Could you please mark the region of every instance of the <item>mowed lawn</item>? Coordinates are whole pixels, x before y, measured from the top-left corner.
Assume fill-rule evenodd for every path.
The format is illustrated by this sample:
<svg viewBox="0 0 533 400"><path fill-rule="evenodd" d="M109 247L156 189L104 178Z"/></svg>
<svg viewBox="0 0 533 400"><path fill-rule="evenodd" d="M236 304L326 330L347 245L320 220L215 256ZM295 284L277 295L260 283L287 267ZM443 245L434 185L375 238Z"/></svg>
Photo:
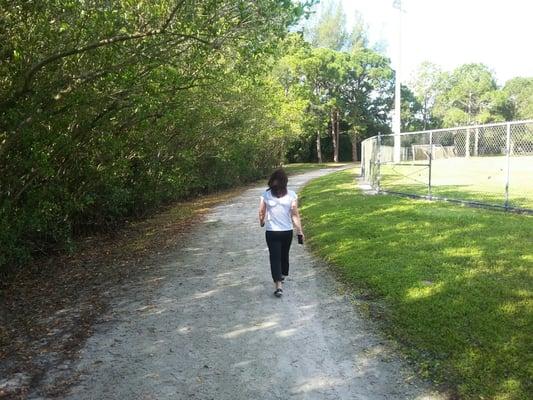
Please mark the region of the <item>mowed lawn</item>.
<svg viewBox="0 0 533 400"><path fill-rule="evenodd" d="M384 321L383 327L417 363L423 373L465 399L533 399L533 217L483 209L470 208L447 203L417 200L391 195L365 195L355 187L355 169L331 174L313 181L301 191L300 202L308 243L315 252L336 267L343 279L351 284L355 294L362 293L376 300L369 303L370 316Z"/></svg>
<svg viewBox="0 0 533 400"><path fill-rule="evenodd" d="M283 168L288 175L291 175L308 172L312 170L316 170L326 168L338 168L347 165L347 163L337 163L330 162L326 163L293 163L284 165Z"/></svg>
<svg viewBox="0 0 533 400"><path fill-rule="evenodd" d="M460 157L447 159L434 160L432 166L432 192L434 196L485 202L496 205L504 206L505 194L505 184L507 176L507 157L499 157L478 157L464 158ZM428 162L424 160L413 163L407 162L400 164L386 164L381 166L382 177L381 181L383 189L423 195L429 194L427 188L429 176L429 167L422 165ZM509 194L510 206L533 209L533 156L514 156L510 158Z"/></svg>

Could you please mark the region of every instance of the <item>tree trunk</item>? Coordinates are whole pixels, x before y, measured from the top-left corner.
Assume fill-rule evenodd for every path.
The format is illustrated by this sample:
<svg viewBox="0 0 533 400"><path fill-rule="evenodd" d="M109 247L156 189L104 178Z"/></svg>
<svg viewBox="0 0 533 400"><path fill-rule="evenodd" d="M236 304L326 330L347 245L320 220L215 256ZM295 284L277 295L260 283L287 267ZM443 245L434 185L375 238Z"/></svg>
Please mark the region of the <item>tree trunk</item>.
<svg viewBox="0 0 533 400"><path fill-rule="evenodd" d="M331 130L333 149L333 160L334 162L338 162L338 138L336 130L337 130L336 115L337 117L336 110L332 108L331 115Z"/></svg>
<svg viewBox="0 0 533 400"><path fill-rule="evenodd" d="M357 140L358 136L356 131L353 131L350 136L351 140L352 148L352 161L356 162L360 160L358 160L357 147Z"/></svg>
<svg viewBox="0 0 533 400"><path fill-rule="evenodd" d="M316 143L317 154L318 158L318 162L321 163L323 162L322 157L321 147L320 134L320 130L317 130Z"/></svg>

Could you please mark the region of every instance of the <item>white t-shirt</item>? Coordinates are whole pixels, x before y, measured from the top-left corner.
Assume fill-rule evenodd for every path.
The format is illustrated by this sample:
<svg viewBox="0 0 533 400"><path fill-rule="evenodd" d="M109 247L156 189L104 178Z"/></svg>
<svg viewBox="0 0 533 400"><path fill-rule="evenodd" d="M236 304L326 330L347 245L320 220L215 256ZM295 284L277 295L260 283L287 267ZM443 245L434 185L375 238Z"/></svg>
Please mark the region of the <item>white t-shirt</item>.
<svg viewBox="0 0 533 400"><path fill-rule="evenodd" d="M265 225L267 231L286 231L293 230L292 216L291 207L293 202L297 200L297 196L294 191L288 190L286 195L280 198L278 198L272 194L270 190L266 190L261 196L266 205L266 212Z"/></svg>

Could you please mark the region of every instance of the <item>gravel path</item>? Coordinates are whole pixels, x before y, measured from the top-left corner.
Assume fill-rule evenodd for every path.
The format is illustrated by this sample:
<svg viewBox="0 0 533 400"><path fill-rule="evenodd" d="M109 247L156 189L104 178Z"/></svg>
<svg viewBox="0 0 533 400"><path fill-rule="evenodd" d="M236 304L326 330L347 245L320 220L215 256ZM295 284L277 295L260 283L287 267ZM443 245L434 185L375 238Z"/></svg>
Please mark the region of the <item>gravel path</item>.
<svg viewBox="0 0 533 400"><path fill-rule="evenodd" d="M283 299L274 298L268 262L268 254L263 231L256 222L257 207L262 186L246 191L229 203L216 207L197 226L173 257L157 267L155 274L135 284L124 286L117 294L110 311L99 323L95 334L88 340L74 369L79 377L66 399L214 399L218 400L301 399L441 399L430 388L413 377L412 371L400 361L373 330L370 323L359 316L347 296L339 294L338 285L322 265L301 246L294 244L291 250L291 268ZM331 171L321 170L292 177L288 185L296 191L307 181Z"/></svg>

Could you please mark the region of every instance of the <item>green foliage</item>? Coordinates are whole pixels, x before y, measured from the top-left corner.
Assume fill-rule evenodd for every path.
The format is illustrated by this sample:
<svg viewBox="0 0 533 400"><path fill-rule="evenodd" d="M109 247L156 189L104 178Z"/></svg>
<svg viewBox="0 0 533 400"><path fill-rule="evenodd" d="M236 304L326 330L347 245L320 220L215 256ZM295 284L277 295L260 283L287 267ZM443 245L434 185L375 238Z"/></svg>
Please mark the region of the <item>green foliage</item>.
<svg viewBox="0 0 533 400"><path fill-rule="evenodd" d="M422 122L422 130L440 127L439 121L433 114L433 109L437 97L442 91L442 84L445 78L440 68L435 64L428 62L423 62L415 72L414 75L414 79L410 82L409 86L412 90L420 106L420 118ZM404 116L402 112L402 118Z"/></svg>
<svg viewBox="0 0 533 400"><path fill-rule="evenodd" d="M394 84L394 75L388 59L368 47L367 28L360 13L356 13L354 26L351 34L346 33L345 17L341 4L335 1L327 1L314 21L306 26L303 34L292 35L284 47L284 55L274 75L284 88L287 100L298 106L291 108L293 132L298 132L299 136L292 139L287 151L287 159L293 161L312 161L317 159L317 143L323 141L322 156L328 158L328 138L336 138L341 133L348 134L352 150L351 159L357 159L357 146L363 139L380 133L389 134ZM528 78L517 78L516 83L510 82L505 90L498 88L491 70L483 64L463 64L450 73L445 73L437 65L427 62L421 65L409 87L402 85L401 92L402 131L414 131L470 124L479 124L531 117L529 107L532 97Z"/></svg>
<svg viewBox="0 0 533 400"><path fill-rule="evenodd" d="M303 220L309 245L319 254L337 267L356 292L360 291L379 302L380 306L372 307L372 317L379 315L384 321L383 327L402 344L405 350L417 361L423 374L456 390L460 399L530 399L533 395L531 355L533 351L531 336L533 309L531 299L533 256L532 217L389 196L369 196L357 191L353 183L354 171L344 171L320 178L310 183L300 195ZM371 306L376 302L365 303Z"/></svg>
<svg viewBox="0 0 533 400"><path fill-rule="evenodd" d="M113 226L129 215L141 215L170 200L186 197L257 178L282 161L284 144L295 123L287 116L292 113L279 83L268 76L275 62L279 40L312 2L292 2L281 0L178 1L174 0L138 1L121 0L112 2L52 0L45 2L0 2L0 170L0 231L0 267L19 264L31 254L48 248L68 246L74 234Z"/></svg>
<svg viewBox="0 0 533 400"><path fill-rule="evenodd" d="M424 108L412 91L407 86L401 85L401 131L404 132L424 130Z"/></svg>
<svg viewBox="0 0 533 400"><path fill-rule="evenodd" d="M286 55L280 60L274 74L284 88L287 99L298 105L299 113L293 111L293 115L299 115L300 137L294 139L288 151L288 160L293 161L305 161L316 160L315 143L317 134L323 139L329 137L332 129L331 120L333 112L338 112L342 129L350 134L352 144L379 132L388 132L388 115L392 102L391 94L393 73L388 59L369 49L359 47L350 53L338 51L323 47L314 49L298 35L293 35L285 42ZM324 148L325 158L329 156L328 149Z"/></svg>
<svg viewBox="0 0 533 400"><path fill-rule="evenodd" d="M303 136L299 137L295 137L287 144L285 156L288 163L301 163L318 162L316 148L316 137L308 137ZM339 151L339 162L349 162L353 161L350 149L351 145L351 139L349 135L345 134L340 134L339 139L340 144ZM333 163L333 147L332 138L329 136L321 139L321 143L323 155L323 161ZM323 164L315 164L319 166Z"/></svg>
<svg viewBox="0 0 533 400"><path fill-rule="evenodd" d="M531 118L533 112L530 108L533 98L532 82L531 78L516 78L508 82L503 89L498 88L492 72L488 67L482 64L463 64L450 73L443 72L435 65L427 62L422 64L415 74L415 78L410 84L421 107L420 114L424 129L459 126L471 124L478 124Z"/></svg>
<svg viewBox="0 0 533 400"><path fill-rule="evenodd" d="M326 2L322 11L318 17L317 21L306 29L306 36L313 47L321 48L327 48L339 51L345 47L349 36L346 30L346 17L341 2L337 0L331 0Z"/></svg>
<svg viewBox="0 0 533 400"><path fill-rule="evenodd" d="M393 72L391 68L389 59L370 49L361 48L356 51L343 54L341 67L344 73L338 94L343 117L349 126L348 131L356 136L358 141L378 133L388 133L389 113L392 107L393 81Z"/></svg>
<svg viewBox="0 0 533 400"><path fill-rule="evenodd" d="M493 121L495 119L490 111L492 92L496 90L496 83L491 71L485 66L481 64L464 64L453 71L443 83L443 91L437 99L435 106L435 114L443 120L445 127L467 125L473 123L481 124Z"/></svg>
<svg viewBox="0 0 533 400"><path fill-rule="evenodd" d="M333 148L333 159L350 148L348 158L356 160L358 156L357 145L365 138L379 133L390 133L389 116L392 105L392 94L393 74L389 60L377 52L370 49L367 33L367 27L360 12L355 13L355 23L350 34L346 29L346 17L340 2L331 0L323 3L317 16L306 25L301 35L295 35L287 41L286 52L275 75L285 88L287 98L303 100L304 110L300 118L300 136L292 141L286 155L290 161L308 161L320 159L318 152L323 140L325 147L320 152L323 158L329 158L329 137ZM344 140L345 135L349 140Z"/></svg>
<svg viewBox="0 0 533 400"><path fill-rule="evenodd" d="M516 77L506 82L503 91L504 94L509 103L510 119L517 120L533 119L533 77L526 78L524 77Z"/></svg>
<svg viewBox="0 0 533 400"><path fill-rule="evenodd" d="M511 108L511 95L507 92L498 88L492 72L488 67L482 64L463 64L450 73L444 73L436 65L429 63L423 63L418 70L416 77L411 84L417 99L421 106L421 114L423 125L426 129L440 127L449 127L473 124L480 124L510 120L514 118Z"/></svg>
<svg viewBox="0 0 533 400"><path fill-rule="evenodd" d="M368 48L369 42L367 33L368 31L368 27L363 18L362 14L356 10L354 18L355 22L348 40L348 45L350 52L356 52Z"/></svg>

